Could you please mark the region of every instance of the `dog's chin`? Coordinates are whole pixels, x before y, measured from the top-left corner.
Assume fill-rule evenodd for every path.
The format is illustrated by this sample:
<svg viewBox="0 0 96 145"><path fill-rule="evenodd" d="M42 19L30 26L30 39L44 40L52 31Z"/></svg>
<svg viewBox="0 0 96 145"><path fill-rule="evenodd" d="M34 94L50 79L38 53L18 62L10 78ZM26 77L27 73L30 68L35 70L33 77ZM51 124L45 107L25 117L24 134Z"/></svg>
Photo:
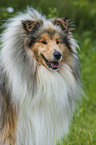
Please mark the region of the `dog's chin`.
<svg viewBox="0 0 96 145"><path fill-rule="evenodd" d="M47 68L52 71L56 71L59 70L59 62L57 61L48 61L42 53L42 56L45 62Z"/></svg>

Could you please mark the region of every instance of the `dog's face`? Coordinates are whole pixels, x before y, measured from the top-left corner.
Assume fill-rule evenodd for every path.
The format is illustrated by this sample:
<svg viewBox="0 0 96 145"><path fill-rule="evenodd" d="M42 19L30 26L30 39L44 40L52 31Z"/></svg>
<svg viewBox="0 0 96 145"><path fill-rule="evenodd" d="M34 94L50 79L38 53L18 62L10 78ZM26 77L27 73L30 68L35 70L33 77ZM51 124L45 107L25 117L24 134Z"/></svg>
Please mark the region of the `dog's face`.
<svg viewBox="0 0 96 145"><path fill-rule="evenodd" d="M26 21L28 22L23 22L24 26L23 24L24 27L27 31L30 36L29 41L28 38L26 43L30 43L26 45L28 45L28 46L32 51L36 60L38 63L39 64L44 66L48 69L52 71L53 70L57 71L57 69L58 71L66 59L66 55L67 57L70 53L70 51L69 49L65 43L65 38L61 35L63 34L55 30L50 27L49 28L45 30L40 33L38 30L38 28L39 30L41 26L42 28L43 23L40 21L36 21L32 22Z"/></svg>
<svg viewBox="0 0 96 145"><path fill-rule="evenodd" d="M36 59L39 64L43 65L47 68L51 70L59 70L60 65L63 60L64 56L64 54L65 56L67 52L68 54L68 50L64 44L63 44L59 34L58 33L54 33L54 31L51 31L51 33L49 29L48 32L43 33L40 37L38 41L34 43L34 45L29 48L33 51L33 52Z"/></svg>

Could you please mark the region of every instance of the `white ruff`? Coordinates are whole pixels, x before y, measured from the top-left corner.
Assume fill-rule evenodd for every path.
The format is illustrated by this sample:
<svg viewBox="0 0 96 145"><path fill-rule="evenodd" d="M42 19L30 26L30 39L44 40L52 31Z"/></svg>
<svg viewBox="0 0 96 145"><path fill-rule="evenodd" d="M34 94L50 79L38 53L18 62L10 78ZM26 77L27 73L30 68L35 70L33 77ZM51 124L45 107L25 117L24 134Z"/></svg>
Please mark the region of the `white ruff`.
<svg viewBox="0 0 96 145"><path fill-rule="evenodd" d="M61 73L61 74L57 72L52 72L46 69L45 67L41 66L38 69L38 75L37 73L38 79L38 86L36 91L33 97L33 99L29 104L27 99L20 107L20 111L19 116L17 131L17 141L16 145L56 145L56 142L62 137L68 133L68 129L69 127L70 121L72 118L72 113L74 109L74 96L76 92L76 89L78 89L78 85L76 86L74 77L73 76L70 70L67 65L64 65L65 68L62 69L64 69ZM67 79L71 81L69 83ZM69 91L68 89L70 89L70 93ZM71 96L67 96L71 94Z"/></svg>

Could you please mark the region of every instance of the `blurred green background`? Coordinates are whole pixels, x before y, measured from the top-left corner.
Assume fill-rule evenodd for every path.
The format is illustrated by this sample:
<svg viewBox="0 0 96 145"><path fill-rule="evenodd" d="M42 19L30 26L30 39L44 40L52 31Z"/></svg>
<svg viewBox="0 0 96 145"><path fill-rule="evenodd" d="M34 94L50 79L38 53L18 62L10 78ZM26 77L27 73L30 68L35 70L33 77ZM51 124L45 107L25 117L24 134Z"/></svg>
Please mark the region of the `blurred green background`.
<svg viewBox="0 0 96 145"><path fill-rule="evenodd" d="M70 129L68 137L66 139L62 139L60 143L57 144L60 145L96 145L96 0L44 0L0 0L0 27L4 22L4 21L16 14L18 11L22 11L26 9L27 6L31 6L36 9L42 11L42 13L47 15L48 18L53 17L62 17L67 16L72 19L72 20L76 26L77 31L74 31L74 36L78 41L80 48L79 54L81 59L81 74L82 82L84 87L84 91L87 97L84 97L79 107L79 109L74 116L71 128ZM1 32L2 32L2 28L1 27L0 31Z"/></svg>

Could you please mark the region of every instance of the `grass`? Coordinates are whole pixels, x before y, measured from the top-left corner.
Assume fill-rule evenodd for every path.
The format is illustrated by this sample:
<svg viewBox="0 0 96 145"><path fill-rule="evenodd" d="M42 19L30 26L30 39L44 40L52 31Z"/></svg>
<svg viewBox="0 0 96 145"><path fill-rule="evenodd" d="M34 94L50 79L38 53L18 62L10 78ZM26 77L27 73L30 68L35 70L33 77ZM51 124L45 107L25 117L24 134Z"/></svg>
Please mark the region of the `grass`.
<svg viewBox="0 0 96 145"><path fill-rule="evenodd" d="M88 97L83 99L82 100L82 101L79 108L79 112L76 113L73 120L68 137L67 138L62 140L58 145L96 145L96 41L93 41L89 38L84 39L86 40L81 40L80 45L81 50L80 54L82 69L82 79L86 96Z"/></svg>

